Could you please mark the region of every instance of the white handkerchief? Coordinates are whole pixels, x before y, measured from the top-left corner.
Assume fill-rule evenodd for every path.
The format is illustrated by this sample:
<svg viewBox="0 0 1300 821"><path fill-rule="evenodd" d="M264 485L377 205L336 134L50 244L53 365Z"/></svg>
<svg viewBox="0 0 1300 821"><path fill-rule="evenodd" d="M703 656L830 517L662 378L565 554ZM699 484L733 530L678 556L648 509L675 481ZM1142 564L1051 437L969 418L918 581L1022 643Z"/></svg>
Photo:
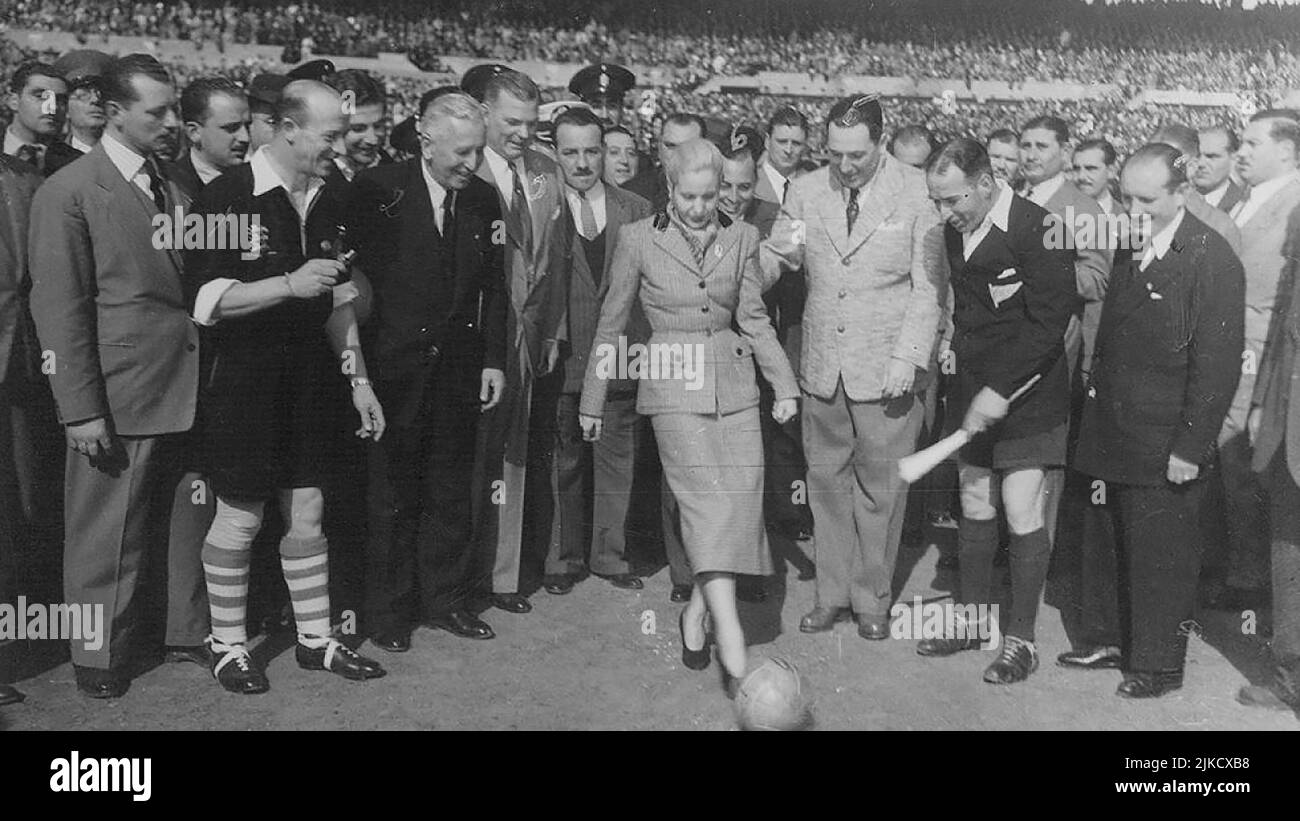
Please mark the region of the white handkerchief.
<svg viewBox="0 0 1300 821"><path fill-rule="evenodd" d="M1014 267L1006 269L998 275L998 279L1005 279L1014 276L1017 272Z"/></svg>
<svg viewBox="0 0 1300 821"><path fill-rule="evenodd" d="M1015 294L1022 287L1023 283L1017 282L1012 284L1000 285L989 285L990 295L996 307L1000 307L1001 303L1005 301Z"/></svg>

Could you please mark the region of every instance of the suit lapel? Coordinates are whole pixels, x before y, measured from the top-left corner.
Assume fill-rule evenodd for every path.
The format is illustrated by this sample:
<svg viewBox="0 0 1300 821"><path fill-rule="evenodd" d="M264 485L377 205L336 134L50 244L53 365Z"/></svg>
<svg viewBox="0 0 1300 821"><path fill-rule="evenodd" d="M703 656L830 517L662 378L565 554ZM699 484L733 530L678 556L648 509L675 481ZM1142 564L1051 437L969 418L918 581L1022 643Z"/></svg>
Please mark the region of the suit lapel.
<svg viewBox="0 0 1300 821"><path fill-rule="evenodd" d="M523 250L526 246L522 224L508 202L502 194L493 175L489 163L485 160L479 164L477 175L491 186L498 199L500 210L507 235L515 242L516 246Z"/></svg>
<svg viewBox="0 0 1300 821"><path fill-rule="evenodd" d="M133 183L127 180L101 146L97 146L90 155L98 164L95 181L109 199L109 209L117 218L127 237L137 236L141 225L152 225L156 212L146 195ZM178 281L182 269L179 249L170 249L160 252L154 248L155 254L161 254L161 259L166 259ZM180 204L174 184L168 181L175 204ZM167 218L175 219L174 204L173 211Z"/></svg>
<svg viewBox="0 0 1300 821"><path fill-rule="evenodd" d="M1183 272L1186 252L1191 235L1187 220L1190 214L1185 214L1184 219L1164 256L1153 260L1145 271L1139 269L1141 257L1134 254L1129 271L1122 274L1114 284L1117 288L1116 300L1112 307L1112 326L1120 324L1142 306L1155 298L1152 294L1159 294L1161 298L1174 298L1165 295L1173 281Z"/></svg>
<svg viewBox="0 0 1300 821"><path fill-rule="evenodd" d="M739 242L741 232L738 227L738 223L734 223L730 226L720 229L706 253L701 273L702 277L708 277L721 261L727 257L732 247Z"/></svg>
<svg viewBox="0 0 1300 821"><path fill-rule="evenodd" d="M703 276L685 239L678 230L671 228L662 231L656 230L652 232L653 240L660 248L698 276Z"/></svg>
<svg viewBox="0 0 1300 821"><path fill-rule="evenodd" d="M605 249L601 279L597 289L598 296L602 300L608 290L610 273L618 232L626 218L622 202L614 193L611 186L606 186L605 192L606 225L604 230L605 242Z"/></svg>

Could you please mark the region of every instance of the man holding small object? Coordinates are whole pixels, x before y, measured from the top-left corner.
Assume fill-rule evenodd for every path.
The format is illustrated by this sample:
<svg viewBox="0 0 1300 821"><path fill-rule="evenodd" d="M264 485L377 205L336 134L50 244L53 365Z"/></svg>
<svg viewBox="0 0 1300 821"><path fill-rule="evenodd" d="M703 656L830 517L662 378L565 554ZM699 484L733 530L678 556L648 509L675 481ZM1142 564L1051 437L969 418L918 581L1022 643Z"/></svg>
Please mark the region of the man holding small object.
<svg viewBox="0 0 1300 821"><path fill-rule="evenodd" d="M991 600L993 561L998 544L997 511L1001 503L1010 529L1011 617L1002 630L1006 638L1000 655L985 671L984 681L1001 685L1023 681L1038 665L1033 631L1051 554L1045 521L1045 470L1065 465L1069 407L1068 377L1063 339L1076 300L1072 251L1050 248L1045 235L1050 223L1047 210L1015 195L1007 184L994 176L986 150L974 140L957 139L940 148L925 165L930 195L942 217L954 299L952 352L956 363L949 404L971 439L958 456L962 516L958 532L960 571L959 598L963 604L986 604ZM962 635L922 640L917 652L924 656L946 656L980 646L969 629Z"/></svg>

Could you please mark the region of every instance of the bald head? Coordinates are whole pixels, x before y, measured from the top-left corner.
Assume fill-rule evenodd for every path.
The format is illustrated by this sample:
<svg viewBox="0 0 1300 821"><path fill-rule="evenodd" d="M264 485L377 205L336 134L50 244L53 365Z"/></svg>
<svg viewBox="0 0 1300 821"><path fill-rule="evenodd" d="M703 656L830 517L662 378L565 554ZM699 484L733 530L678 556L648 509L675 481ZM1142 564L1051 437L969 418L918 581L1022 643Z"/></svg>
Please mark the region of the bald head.
<svg viewBox="0 0 1300 821"><path fill-rule="evenodd" d="M343 112L342 98L339 92L324 83L311 80L296 80L285 86L275 107L274 116L275 133L271 145L271 150L281 164L306 177L324 177L330 172L336 152L348 127L348 118Z"/></svg>
<svg viewBox="0 0 1300 821"><path fill-rule="evenodd" d="M1152 143L1162 143L1173 147L1185 155L1195 157L1199 155L1199 137L1197 132L1191 128L1182 124L1172 123L1164 125L1155 132L1150 141Z"/></svg>

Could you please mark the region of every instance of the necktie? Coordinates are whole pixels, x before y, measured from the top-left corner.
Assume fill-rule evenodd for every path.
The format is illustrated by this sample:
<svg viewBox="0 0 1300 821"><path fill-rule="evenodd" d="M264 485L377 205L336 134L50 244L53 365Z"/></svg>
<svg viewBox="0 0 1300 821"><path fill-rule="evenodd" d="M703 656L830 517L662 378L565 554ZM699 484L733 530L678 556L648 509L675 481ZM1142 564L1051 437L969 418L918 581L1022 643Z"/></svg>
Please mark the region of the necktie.
<svg viewBox="0 0 1300 821"><path fill-rule="evenodd" d="M450 189L445 192L444 199L441 206L442 219L439 229L444 239L451 236L454 225L454 214L453 210L454 202L454 192Z"/></svg>
<svg viewBox="0 0 1300 821"><path fill-rule="evenodd" d="M580 230L584 239L591 240L597 235L597 225L592 204L587 196L587 192L579 192L580 206Z"/></svg>
<svg viewBox="0 0 1300 821"><path fill-rule="evenodd" d="M860 190L859 188L849 189L849 197L846 209L846 223L847 225L846 234L851 234L855 222L859 214L858 198Z"/></svg>
<svg viewBox="0 0 1300 821"><path fill-rule="evenodd" d="M152 158L145 160L143 169L149 178L150 188L155 205L161 213L166 213L166 198L164 181L159 169Z"/></svg>
<svg viewBox="0 0 1300 821"><path fill-rule="evenodd" d="M782 196L782 204L788 195L790 184L790 180L786 179L783 185Z"/></svg>
<svg viewBox="0 0 1300 821"><path fill-rule="evenodd" d="M42 168L43 146L32 144L23 144L16 152L16 158L30 164L39 170L43 170Z"/></svg>
<svg viewBox="0 0 1300 821"><path fill-rule="evenodd" d="M511 168L512 186L512 194L511 211L514 212L520 223L524 234L524 249L530 258L532 253L532 227L531 218L527 203L527 199L518 172L512 164Z"/></svg>

